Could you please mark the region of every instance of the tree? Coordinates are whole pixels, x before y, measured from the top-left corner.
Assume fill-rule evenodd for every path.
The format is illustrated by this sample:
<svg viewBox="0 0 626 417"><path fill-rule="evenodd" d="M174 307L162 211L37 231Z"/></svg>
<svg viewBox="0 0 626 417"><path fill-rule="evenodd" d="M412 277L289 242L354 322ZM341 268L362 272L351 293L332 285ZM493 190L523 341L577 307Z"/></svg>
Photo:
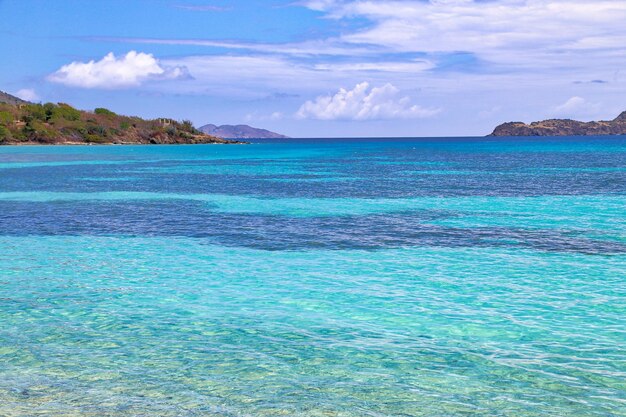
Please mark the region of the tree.
<svg viewBox="0 0 626 417"><path fill-rule="evenodd" d="M191 133L195 133L197 131L196 130L193 124L190 120L183 120L181 124L181 130Z"/></svg>
<svg viewBox="0 0 626 417"><path fill-rule="evenodd" d="M24 108L27 114L34 119L42 121L46 121L47 120L46 113L43 106L38 104L30 104L32 105L28 105Z"/></svg>
<svg viewBox="0 0 626 417"><path fill-rule="evenodd" d="M116 116L116 113L113 112L105 108L96 108L94 111L95 114L107 116Z"/></svg>
<svg viewBox="0 0 626 417"><path fill-rule="evenodd" d="M11 134L9 130L5 127L0 125L0 142L4 142L10 139L11 139Z"/></svg>
<svg viewBox="0 0 626 417"><path fill-rule="evenodd" d="M52 117L53 116L56 105L52 103L48 102L43 105L43 108L46 116L46 120L49 121Z"/></svg>
<svg viewBox="0 0 626 417"><path fill-rule="evenodd" d="M10 112L6 111L0 111L0 124L3 125L8 126L13 120L14 119L12 114Z"/></svg>
<svg viewBox="0 0 626 417"><path fill-rule="evenodd" d="M54 110L53 118L62 118L69 121L75 121L80 120L81 115L80 111L67 104L63 103L59 103L57 107Z"/></svg>

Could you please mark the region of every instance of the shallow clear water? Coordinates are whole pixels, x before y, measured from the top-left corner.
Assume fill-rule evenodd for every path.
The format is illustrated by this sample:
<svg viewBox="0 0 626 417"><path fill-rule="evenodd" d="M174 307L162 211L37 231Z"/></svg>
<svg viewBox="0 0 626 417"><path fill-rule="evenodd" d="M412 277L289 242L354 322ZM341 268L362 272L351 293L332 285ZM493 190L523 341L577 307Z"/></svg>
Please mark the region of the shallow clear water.
<svg viewBox="0 0 626 417"><path fill-rule="evenodd" d="M0 416L626 416L626 138L269 141L246 146L0 147Z"/></svg>

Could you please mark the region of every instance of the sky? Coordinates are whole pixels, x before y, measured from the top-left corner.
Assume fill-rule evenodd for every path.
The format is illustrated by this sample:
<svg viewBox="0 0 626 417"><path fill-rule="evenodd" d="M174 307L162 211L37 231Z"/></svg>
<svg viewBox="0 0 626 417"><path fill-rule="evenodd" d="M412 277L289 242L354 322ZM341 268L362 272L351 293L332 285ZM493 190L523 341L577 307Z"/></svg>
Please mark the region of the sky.
<svg viewBox="0 0 626 417"><path fill-rule="evenodd" d="M497 124L508 121L531 121L549 118L572 118L580 120L609 120L626 108L626 0L401 0L383 1L361 0L53 0L0 0L0 89L34 102L65 102L86 110L104 106L118 113L149 118L166 117L191 120L196 124L250 124L294 137L451 136L478 136L490 133Z"/></svg>

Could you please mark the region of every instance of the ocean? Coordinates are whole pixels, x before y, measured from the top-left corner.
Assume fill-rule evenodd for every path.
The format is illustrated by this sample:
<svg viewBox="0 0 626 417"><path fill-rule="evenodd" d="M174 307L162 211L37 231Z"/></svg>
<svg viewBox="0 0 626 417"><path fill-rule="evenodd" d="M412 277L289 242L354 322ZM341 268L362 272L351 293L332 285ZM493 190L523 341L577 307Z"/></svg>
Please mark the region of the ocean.
<svg viewBox="0 0 626 417"><path fill-rule="evenodd" d="M470 416L553 417L626 416L626 137L558 138L339 139L267 140L249 145L139 146L47 146L0 147L0 416L346 416Z"/></svg>

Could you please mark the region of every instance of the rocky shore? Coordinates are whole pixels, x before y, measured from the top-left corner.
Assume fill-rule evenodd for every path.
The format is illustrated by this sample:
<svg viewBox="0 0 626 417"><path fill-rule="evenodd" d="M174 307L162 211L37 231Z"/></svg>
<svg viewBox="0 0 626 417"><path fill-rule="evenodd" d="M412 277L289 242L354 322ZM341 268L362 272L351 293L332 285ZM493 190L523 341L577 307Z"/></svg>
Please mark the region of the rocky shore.
<svg viewBox="0 0 626 417"><path fill-rule="evenodd" d="M621 113L618 117L610 121L598 121L584 122L568 119L551 119L528 124L521 122L510 122L499 125L495 129L489 136L581 136L604 135L626 135L626 111Z"/></svg>

